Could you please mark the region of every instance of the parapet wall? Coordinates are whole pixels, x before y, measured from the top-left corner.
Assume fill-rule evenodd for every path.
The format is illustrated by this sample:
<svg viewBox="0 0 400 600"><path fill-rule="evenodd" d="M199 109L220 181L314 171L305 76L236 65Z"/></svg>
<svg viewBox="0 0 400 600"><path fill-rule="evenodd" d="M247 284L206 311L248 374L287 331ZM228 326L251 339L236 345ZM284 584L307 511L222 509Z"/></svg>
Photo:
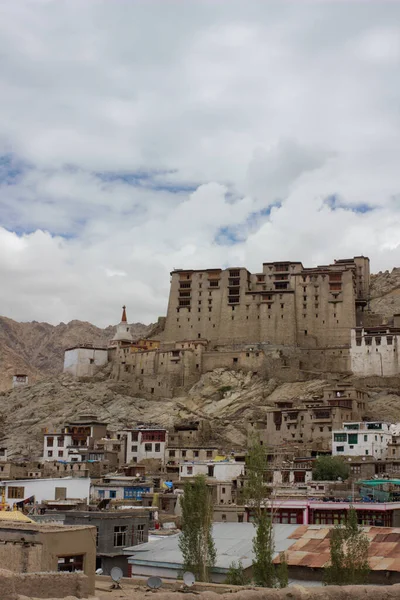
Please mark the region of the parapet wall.
<svg viewBox="0 0 400 600"><path fill-rule="evenodd" d="M80 599L89 598L89 581L87 576L81 573L15 573L5 570L0 570L0 594L1 600L18 600L19 596L25 596L33 598L64 598L73 596Z"/></svg>
<svg viewBox="0 0 400 600"><path fill-rule="evenodd" d="M369 597L378 600L397 600L400 596L400 585L384 586L333 586L309 587L297 585L280 590L276 589L245 587L206 583L197 583L191 588L192 592L178 593L182 588L182 581L168 581L164 580L162 588L157 591L157 600L199 600L199 592L205 592L204 597L208 600L364 600ZM139 586L146 589L146 580L135 578L129 579L125 578L120 582L126 593L127 598L134 598L129 592L135 590L135 597L142 598L142 593L138 590ZM96 581L103 590L109 583L109 578L101 577L96 577Z"/></svg>

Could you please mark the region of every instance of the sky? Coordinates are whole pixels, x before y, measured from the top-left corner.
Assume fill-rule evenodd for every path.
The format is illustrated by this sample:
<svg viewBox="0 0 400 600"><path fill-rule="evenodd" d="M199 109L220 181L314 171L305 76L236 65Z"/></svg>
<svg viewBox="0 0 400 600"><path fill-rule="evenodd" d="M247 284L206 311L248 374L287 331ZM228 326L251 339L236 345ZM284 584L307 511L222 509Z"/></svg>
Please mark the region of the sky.
<svg viewBox="0 0 400 600"><path fill-rule="evenodd" d="M171 271L175 268L205 268L243 266L256 273L266 261L299 260L309 267L360 254L369 255L373 273L400 265L400 2L362 1L171 0L0 0L0 314L18 320L57 323L81 318L102 327L119 321L122 303L127 305L128 321L150 323L166 313Z"/></svg>

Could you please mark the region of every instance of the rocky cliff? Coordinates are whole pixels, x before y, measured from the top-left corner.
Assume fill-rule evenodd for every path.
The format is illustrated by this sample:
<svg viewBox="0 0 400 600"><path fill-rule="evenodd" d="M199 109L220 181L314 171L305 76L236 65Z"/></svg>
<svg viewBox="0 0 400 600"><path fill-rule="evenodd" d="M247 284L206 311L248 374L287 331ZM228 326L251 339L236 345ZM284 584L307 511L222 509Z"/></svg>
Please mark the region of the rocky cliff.
<svg viewBox="0 0 400 600"><path fill-rule="evenodd" d="M5 317L0 317L0 390L5 390L11 388L12 376L17 372L27 373L32 382L40 380L47 376L58 374L62 371L64 349L85 342L103 346L114 336L115 327L110 326L104 329L100 329L89 323L76 320L72 321L67 324L61 323L56 326L46 323L32 322L20 323ZM138 338L149 333L153 329L152 325L147 326L140 323L131 324L133 336Z"/></svg>
<svg viewBox="0 0 400 600"><path fill-rule="evenodd" d="M395 314L400 313L400 268L394 268L391 272L387 271L376 274L371 276L371 298L370 307L372 311L381 314L387 318L391 318Z"/></svg>

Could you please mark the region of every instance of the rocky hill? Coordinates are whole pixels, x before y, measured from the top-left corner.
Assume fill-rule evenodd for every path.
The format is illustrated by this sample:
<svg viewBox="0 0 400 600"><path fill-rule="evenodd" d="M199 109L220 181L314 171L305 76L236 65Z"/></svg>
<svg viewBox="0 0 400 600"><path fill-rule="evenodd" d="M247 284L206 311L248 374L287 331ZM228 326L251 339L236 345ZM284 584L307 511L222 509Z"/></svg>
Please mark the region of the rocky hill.
<svg viewBox="0 0 400 600"><path fill-rule="evenodd" d="M76 320L72 321L67 324L61 323L55 327L47 323L31 322L21 323L5 317L0 317L0 390L5 390L11 388L12 376L17 372L27 373L32 382L40 380L47 376L59 374L62 370L64 350L79 343L87 342L102 346L106 345L114 335L115 327L111 326L104 329L99 328L89 323ZM147 326L140 323L131 324L132 335L138 338L149 333L153 329L152 325Z"/></svg>
<svg viewBox="0 0 400 600"><path fill-rule="evenodd" d="M266 380L248 373L218 369L204 375L185 396L172 399L144 399L133 396L129 385L109 380L107 368L90 381L78 381L65 374L54 377L23 388L0 393L0 445L7 445L10 458L41 456L44 429L56 430L69 419L74 419L80 414L89 412L109 423L112 428L131 426L140 421L157 423L166 427L183 420L206 419L211 421L214 439L221 449L228 451L245 446L247 422L261 418L268 407L272 406L276 399L309 398L321 393L328 381L319 379L283 384L274 379ZM382 418L386 415L396 421L400 421L399 380L391 381L392 388L380 388L375 378L369 385L371 400L366 414L372 418Z"/></svg>
<svg viewBox="0 0 400 600"><path fill-rule="evenodd" d="M390 273L389 271L381 272L371 276L371 298L370 307L372 311L383 315L384 317L389 318L393 316L393 314L400 313L400 268L396 267Z"/></svg>

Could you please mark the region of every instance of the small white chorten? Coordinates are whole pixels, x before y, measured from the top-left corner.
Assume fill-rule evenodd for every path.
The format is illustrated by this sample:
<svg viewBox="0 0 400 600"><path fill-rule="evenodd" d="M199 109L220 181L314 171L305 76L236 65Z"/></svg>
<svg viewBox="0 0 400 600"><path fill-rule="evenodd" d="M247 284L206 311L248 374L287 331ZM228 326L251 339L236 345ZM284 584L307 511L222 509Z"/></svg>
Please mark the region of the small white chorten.
<svg viewBox="0 0 400 600"><path fill-rule="evenodd" d="M117 330L111 342L111 345L118 345L121 343L132 343L133 341L132 335L130 330L130 326L128 325L126 313L126 307L124 304L121 321L117 326Z"/></svg>

